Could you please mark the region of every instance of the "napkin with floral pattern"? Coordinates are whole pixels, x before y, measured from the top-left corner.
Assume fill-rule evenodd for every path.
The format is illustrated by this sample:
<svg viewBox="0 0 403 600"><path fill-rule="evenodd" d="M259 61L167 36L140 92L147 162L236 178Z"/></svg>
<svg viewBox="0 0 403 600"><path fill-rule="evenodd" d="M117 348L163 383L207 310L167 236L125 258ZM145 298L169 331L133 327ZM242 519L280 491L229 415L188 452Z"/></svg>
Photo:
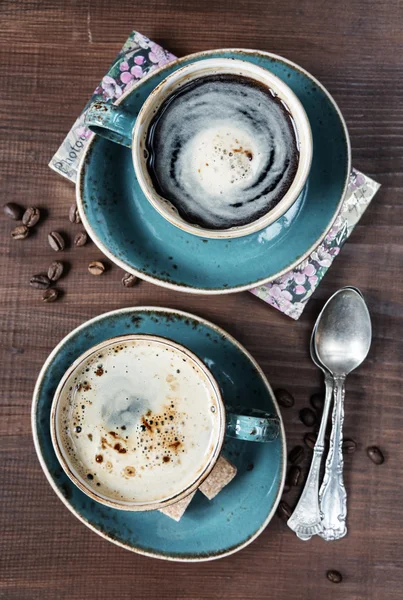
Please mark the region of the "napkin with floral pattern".
<svg viewBox="0 0 403 600"><path fill-rule="evenodd" d="M339 214L330 230L320 245L303 261L296 267L274 281L250 290L255 295L293 319L299 319L307 303L361 217L381 185L354 168L350 175L347 193Z"/></svg>
<svg viewBox="0 0 403 600"><path fill-rule="evenodd" d="M253 294L293 319L298 319L315 290L379 188L380 184L353 168L350 178L347 195L335 223L321 244L311 253L309 257L292 270L274 281L250 290ZM138 32L133 30L110 68L99 84L82 112L75 122L58 150L48 165L58 173L73 182L76 181L79 163L91 133L84 124L86 110L91 103L97 100L113 102L138 83L147 74L176 59L174 55Z"/></svg>

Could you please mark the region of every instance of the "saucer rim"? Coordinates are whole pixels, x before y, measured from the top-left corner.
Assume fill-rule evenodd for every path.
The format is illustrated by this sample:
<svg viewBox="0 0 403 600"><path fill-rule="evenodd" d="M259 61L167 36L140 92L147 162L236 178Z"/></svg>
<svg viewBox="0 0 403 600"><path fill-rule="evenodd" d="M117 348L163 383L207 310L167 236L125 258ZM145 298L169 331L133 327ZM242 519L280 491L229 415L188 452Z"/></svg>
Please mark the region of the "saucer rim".
<svg viewBox="0 0 403 600"><path fill-rule="evenodd" d="M339 201L332 217L317 240L301 255L294 261L281 270L269 276L246 284L213 289L175 283L163 279L155 275L146 274L127 263L113 254L98 237L87 218L83 206L82 193L86 159L96 138L96 134L91 134L78 166L76 185L76 201L82 222L92 240L105 256L122 269L146 281L162 287L187 293L209 295L218 295L235 293L250 290L273 281L291 271L299 264L308 258L311 253L318 247L328 233L340 212L346 195L351 169L351 143L346 123L341 111L333 97L323 84L305 69L292 61L274 53L261 50L237 48L218 48L218 49L203 51L190 54L170 62L159 69L149 73L141 79L140 83L174 66L180 67L182 62L197 58L208 57L217 52L231 52L239 56L258 54L280 61L301 72L323 91L335 109L343 128L347 150L347 165L343 189ZM113 103L118 106L130 95L137 90L136 84Z"/></svg>
<svg viewBox="0 0 403 600"><path fill-rule="evenodd" d="M265 529L273 517L280 501L285 482L287 463L287 448L285 431L281 412L272 388L261 367L245 347L223 328L200 316L173 308L146 305L142 306L126 307L106 312L87 320L72 330L55 346L46 359L37 377L32 398L31 415L31 427L35 450L41 467L51 487L58 497L73 515L94 532L108 541L127 550L149 557L178 562L205 562L225 557L235 553L252 543ZM233 344L245 355L255 368L267 389L279 418L282 455L280 459L282 463L281 474L276 496L273 505L266 518L255 532L241 543L230 547L223 552L213 552L205 556L198 556L194 554L177 556L173 553L170 555L143 549L119 541L88 522L70 503L57 486L50 473L42 453L36 422L37 408L44 378L50 365L66 343L75 335L98 321L121 314L140 311L168 313L178 315L185 319L193 319L215 330L218 334L223 336Z"/></svg>

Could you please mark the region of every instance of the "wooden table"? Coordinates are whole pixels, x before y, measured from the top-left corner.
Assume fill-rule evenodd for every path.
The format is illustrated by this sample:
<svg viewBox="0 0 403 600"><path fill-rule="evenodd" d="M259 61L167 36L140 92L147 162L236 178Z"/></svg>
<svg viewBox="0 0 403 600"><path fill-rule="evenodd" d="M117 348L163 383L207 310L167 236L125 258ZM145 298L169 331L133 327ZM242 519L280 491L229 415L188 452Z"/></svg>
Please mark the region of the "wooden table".
<svg viewBox="0 0 403 600"><path fill-rule="evenodd" d="M46 208L46 218L29 240L10 240L11 221L1 217L1 390L0 544L1 550L0 597L8 600L159 599L300 599L397 600L403 593L402 381L403 267L403 89L402 85L403 19L399 0L383 3L361 0L336 2L252 0L153 0L141 2L2 0L1 5L0 162L1 202L13 201ZM46 165L132 28L139 30L179 55L217 47L248 47L272 51L300 63L328 87L344 113L350 131L354 166L377 179L383 187L298 322L292 321L248 293L207 298L172 292L144 282L132 290L121 287L122 272L115 266L99 279L87 274L87 263L101 255L93 244L63 253L72 270L63 284L65 296L53 305L41 304L39 292L27 286L30 276L44 269L56 256L46 243L47 232L57 228L70 234L76 231L66 217L74 196L74 186L51 171ZM30 418L31 394L41 365L55 344L75 326L99 313L125 306L148 304L175 307L200 314L227 329L256 357L274 387L287 387L296 397L296 407L283 411L289 446L301 441L305 430L298 418L299 409L309 404L309 395L321 388L321 378L308 357L308 342L312 325L325 299L338 288L348 283L360 286L368 301L373 319L374 337L370 357L348 380L345 434L358 442L358 451L345 460L346 482L349 495L349 534L336 544L316 539L301 543L277 516L254 544L226 559L204 564L184 564L153 560L126 551L96 536L70 514L51 490L40 468L31 439ZM380 467L370 462L364 449L372 443L383 448L387 461ZM331 584L325 576L327 569L339 569L345 578L340 585Z"/></svg>

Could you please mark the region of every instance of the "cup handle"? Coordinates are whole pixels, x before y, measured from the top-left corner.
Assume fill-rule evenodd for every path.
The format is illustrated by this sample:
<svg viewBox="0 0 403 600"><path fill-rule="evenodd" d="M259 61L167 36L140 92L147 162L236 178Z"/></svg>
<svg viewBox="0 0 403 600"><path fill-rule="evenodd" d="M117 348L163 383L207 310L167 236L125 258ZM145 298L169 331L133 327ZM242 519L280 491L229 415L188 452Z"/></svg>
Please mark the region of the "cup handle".
<svg viewBox="0 0 403 600"><path fill-rule="evenodd" d="M227 408L226 415L226 436L242 440L257 442L271 442L276 440L279 434L280 428L280 421L278 417L270 414L262 410L254 409L236 408L237 412L233 412L233 409Z"/></svg>
<svg viewBox="0 0 403 600"><path fill-rule="evenodd" d="M134 116L120 107L109 103L99 102L94 102L87 110L85 118L85 125L93 132L111 141L130 148L132 144L132 133L137 115Z"/></svg>

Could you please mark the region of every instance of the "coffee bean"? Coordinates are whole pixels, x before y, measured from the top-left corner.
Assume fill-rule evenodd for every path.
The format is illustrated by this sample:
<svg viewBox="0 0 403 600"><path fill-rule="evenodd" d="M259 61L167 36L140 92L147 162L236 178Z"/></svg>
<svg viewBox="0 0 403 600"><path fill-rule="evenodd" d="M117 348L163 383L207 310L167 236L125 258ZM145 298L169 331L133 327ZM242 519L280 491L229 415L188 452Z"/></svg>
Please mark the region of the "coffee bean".
<svg viewBox="0 0 403 600"><path fill-rule="evenodd" d="M282 407L287 408L291 407L293 406L295 402L294 398L291 394L291 393L284 389L278 389L274 392L278 402Z"/></svg>
<svg viewBox="0 0 403 600"><path fill-rule="evenodd" d="M316 393L311 396L310 401L312 407L319 413L323 412L324 402L324 394L322 394Z"/></svg>
<svg viewBox="0 0 403 600"><path fill-rule="evenodd" d="M47 275L42 274L39 274L32 276L30 280L30 286L37 289L46 289L50 287L50 280Z"/></svg>
<svg viewBox="0 0 403 600"><path fill-rule="evenodd" d="M88 238L87 233L84 231L77 233L74 239L74 245L78 247L84 246L87 242Z"/></svg>
<svg viewBox="0 0 403 600"><path fill-rule="evenodd" d="M376 446L371 446L367 448L367 454L374 464L380 465L384 463L384 456L380 449Z"/></svg>
<svg viewBox="0 0 403 600"><path fill-rule="evenodd" d="M13 220L21 220L24 210L21 206L15 203L10 202L3 205L3 211L5 215L9 218Z"/></svg>
<svg viewBox="0 0 403 600"><path fill-rule="evenodd" d="M64 270L64 266L62 262L58 261L55 261L49 266L48 271L48 278L52 281L54 282L58 280L62 275Z"/></svg>
<svg viewBox="0 0 403 600"><path fill-rule="evenodd" d="M129 288L135 286L138 282L138 278L134 275L126 272L122 279L122 285L125 287Z"/></svg>
<svg viewBox="0 0 403 600"><path fill-rule="evenodd" d="M93 275L98 276L103 274L105 270L105 267L103 263L99 261L93 261L89 264L88 269L88 271Z"/></svg>
<svg viewBox="0 0 403 600"><path fill-rule="evenodd" d="M302 446L298 445L292 449L288 455L288 459L291 464L297 464L301 463L304 457L305 453L304 449Z"/></svg>
<svg viewBox="0 0 403 600"><path fill-rule="evenodd" d="M59 296L59 291L55 288L49 288L43 293L42 300L47 303L49 303L53 302L57 300Z"/></svg>
<svg viewBox="0 0 403 600"><path fill-rule="evenodd" d="M314 449L317 439L317 434L312 432L308 432L310 433L306 433L304 437L304 442L306 445L306 446L312 450Z"/></svg>
<svg viewBox="0 0 403 600"><path fill-rule="evenodd" d="M335 584L342 582L342 577L341 573L335 570L329 570L326 575L328 580L333 583L337 583Z"/></svg>
<svg viewBox="0 0 403 600"><path fill-rule="evenodd" d="M342 449L343 449L343 453L347 454L351 454L355 452L357 446L355 441L347 438L343 440Z"/></svg>
<svg viewBox="0 0 403 600"><path fill-rule="evenodd" d="M316 416L312 409L308 408L303 408L299 413L299 415L300 419L305 426L310 427L314 425L316 421Z"/></svg>
<svg viewBox="0 0 403 600"><path fill-rule="evenodd" d="M291 507L289 505L286 501L282 500L279 504L277 510L277 514L283 521L287 522L290 517L291 517L292 511Z"/></svg>
<svg viewBox="0 0 403 600"><path fill-rule="evenodd" d="M79 214L78 209L76 204L74 204L70 207L69 214L69 219L71 223L73 223L77 224L81 223L81 219Z"/></svg>
<svg viewBox="0 0 403 600"><path fill-rule="evenodd" d="M20 225L16 227L11 231L11 235L13 239L20 240L25 239L29 234L29 228L24 225Z"/></svg>
<svg viewBox="0 0 403 600"><path fill-rule="evenodd" d="M296 465L292 465L289 470L287 476L287 481L288 485L292 487L296 487L298 484L301 475L301 471L300 467Z"/></svg>
<svg viewBox="0 0 403 600"><path fill-rule="evenodd" d="M23 215L22 220L24 225L28 227L34 227L38 222L40 218L40 211L38 208L34 207L31 207L27 208Z"/></svg>
<svg viewBox="0 0 403 600"><path fill-rule="evenodd" d="M60 251L64 250L65 246L65 241L63 237L59 232L54 231L48 234L48 240L49 244L54 251Z"/></svg>

